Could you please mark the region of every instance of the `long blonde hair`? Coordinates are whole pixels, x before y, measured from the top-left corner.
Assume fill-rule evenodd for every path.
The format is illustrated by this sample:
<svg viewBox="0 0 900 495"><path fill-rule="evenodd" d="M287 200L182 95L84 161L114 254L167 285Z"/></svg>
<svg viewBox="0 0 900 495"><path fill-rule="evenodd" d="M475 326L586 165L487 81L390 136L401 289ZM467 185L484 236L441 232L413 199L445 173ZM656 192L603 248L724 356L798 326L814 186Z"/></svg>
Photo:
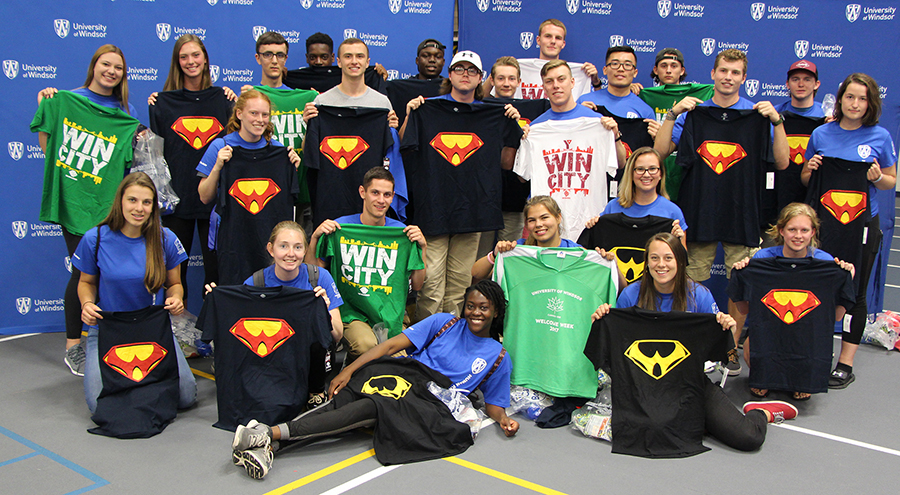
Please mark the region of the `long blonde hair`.
<svg viewBox="0 0 900 495"><path fill-rule="evenodd" d="M665 186L665 167L659 153L652 147L646 146L637 149L630 155L626 163L619 188L618 202L624 208L630 208L634 203L635 190L634 173L635 163L638 157L645 154L651 154L655 156L660 169L660 180L656 187L657 194L667 199L669 199Z"/></svg>
<svg viewBox="0 0 900 495"><path fill-rule="evenodd" d="M139 186L144 187L152 191L152 209L147 219L141 227L140 234L144 238L146 249L146 266L144 280L144 285L150 294L154 294L164 286L167 274L162 241L162 227L160 218L157 191L154 184L148 175L143 172L134 172L125 177L117 189L113 203L107 216L98 226L98 238L100 226L107 225L111 231L121 232L126 223L122 205L125 190L132 186Z"/></svg>
<svg viewBox="0 0 900 495"><path fill-rule="evenodd" d="M805 203L793 202L783 208L776 223L772 225L766 230L766 234L779 245L783 245L785 241L780 233L792 219L798 216L807 216L810 220L814 233L810 242L810 247L814 249L818 247L818 241L817 237L820 227L820 221L815 211L812 207Z"/></svg>
<svg viewBox="0 0 900 495"><path fill-rule="evenodd" d="M89 65L85 82L83 87L88 88L93 81L94 77L95 67L100 57L107 53L114 53L118 55L122 58L123 70L122 80L113 88L112 93L120 103L124 112L130 115L129 108L128 99L127 64L122 50L116 46L111 44L104 44L97 49L94 54Z"/></svg>
<svg viewBox="0 0 900 495"><path fill-rule="evenodd" d="M204 44L200 38L193 34L184 34L176 40L173 50L172 58L168 75L163 90L164 91L183 89L184 85L184 74L181 68L180 61L180 51L185 44L192 42L198 44L205 58L205 65L202 72L200 89L207 89L212 85L210 71L210 64L208 54Z"/></svg>

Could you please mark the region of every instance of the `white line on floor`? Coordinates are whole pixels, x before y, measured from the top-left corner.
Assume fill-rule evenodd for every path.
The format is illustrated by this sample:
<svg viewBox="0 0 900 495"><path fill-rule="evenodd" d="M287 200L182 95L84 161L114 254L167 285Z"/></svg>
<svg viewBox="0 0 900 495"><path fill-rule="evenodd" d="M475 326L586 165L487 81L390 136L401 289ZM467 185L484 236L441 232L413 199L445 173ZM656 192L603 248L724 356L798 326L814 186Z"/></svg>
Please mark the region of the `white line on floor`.
<svg viewBox="0 0 900 495"><path fill-rule="evenodd" d="M897 249L891 248L890 251L895 252L900 252L900 249Z"/></svg>
<svg viewBox="0 0 900 495"><path fill-rule="evenodd" d="M30 333L28 334L23 334L10 336L2 338L0 338L0 342L3 342L17 339L22 338L38 335L38 333Z"/></svg>
<svg viewBox="0 0 900 495"><path fill-rule="evenodd" d="M900 289L900 286L891 284L884 284L886 288L887 287L896 288Z"/></svg>
<svg viewBox="0 0 900 495"><path fill-rule="evenodd" d="M900 268L900 265L898 265L888 264L887 266L891 268Z"/></svg>
<svg viewBox="0 0 900 495"><path fill-rule="evenodd" d="M867 443L813 430L786 424L782 423L775 426L803 433L860 447L896 456L900 456L900 451Z"/></svg>
<svg viewBox="0 0 900 495"><path fill-rule="evenodd" d="M342 494L378 477L404 465L402 464L398 465L388 466L382 466L360 476L322 493L321 495L337 495Z"/></svg>

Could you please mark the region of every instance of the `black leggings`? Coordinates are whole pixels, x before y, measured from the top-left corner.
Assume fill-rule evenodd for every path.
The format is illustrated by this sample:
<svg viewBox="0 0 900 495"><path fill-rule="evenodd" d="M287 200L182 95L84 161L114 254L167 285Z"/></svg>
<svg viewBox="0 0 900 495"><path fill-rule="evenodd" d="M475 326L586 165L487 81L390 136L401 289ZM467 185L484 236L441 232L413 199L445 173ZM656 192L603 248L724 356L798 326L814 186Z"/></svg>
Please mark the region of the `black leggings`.
<svg viewBox="0 0 900 495"><path fill-rule="evenodd" d="M162 216L162 224L171 230L180 240L188 256L190 256L194 234L194 226L196 222L204 265L205 278L204 284L218 281L218 264L215 251L210 251L208 246L209 228L209 219L186 219L177 217L173 215ZM188 296L187 272L189 261L181 264L181 278L184 291L184 299L186 303Z"/></svg>
<svg viewBox="0 0 900 495"><path fill-rule="evenodd" d="M856 304L846 313L851 316L849 333L842 333L842 341L849 344L858 345L861 340L867 320L868 311L867 306L867 293L868 283L877 254L880 250L883 235L880 229L878 214L867 223L868 233L866 242L863 246L861 266L857 268L858 286Z"/></svg>
<svg viewBox="0 0 900 495"><path fill-rule="evenodd" d="M732 403L721 388L707 379L705 385L705 425L708 433L728 446L741 451L753 451L759 449L765 440L768 420L764 412L760 410L753 410L745 415Z"/></svg>
<svg viewBox="0 0 900 495"><path fill-rule="evenodd" d="M292 442L332 436L363 427L372 427L376 424L377 410L373 400L365 398L355 400L342 398L350 396L349 392L343 395L338 394L334 399L319 407L303 414L286 424L291 438L282 437L282 441L287 440Z"/></svg>
<svg viewBox="0 0 900 495"><path fill-rule="evenodd" d="M80 339L82 332L81 310L80 301L77 292L77 286L80 279L81 272L72 265L71 268L71 276L67 284L64 295L64 315L66 334L66 339ZM69 233L65 228L61 228L70 259L72 258L82 238L83 237Z"/></svg>

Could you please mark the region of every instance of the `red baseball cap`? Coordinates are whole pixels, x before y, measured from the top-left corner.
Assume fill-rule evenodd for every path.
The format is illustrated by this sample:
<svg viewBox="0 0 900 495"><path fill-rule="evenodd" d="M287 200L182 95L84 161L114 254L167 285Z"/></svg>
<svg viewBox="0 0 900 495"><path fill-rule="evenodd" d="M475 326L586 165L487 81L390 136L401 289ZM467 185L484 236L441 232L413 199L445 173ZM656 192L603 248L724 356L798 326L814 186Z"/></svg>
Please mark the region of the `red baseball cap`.
<svg viewBox="0 0 900 495"><path fill-rule="evenodd" d="M788 71L788 77L790 77L791 73L798 70L804 70L814 75L818 80L818 74L816 65L813 62L805 60L799 60L791 65Z"/></svg>

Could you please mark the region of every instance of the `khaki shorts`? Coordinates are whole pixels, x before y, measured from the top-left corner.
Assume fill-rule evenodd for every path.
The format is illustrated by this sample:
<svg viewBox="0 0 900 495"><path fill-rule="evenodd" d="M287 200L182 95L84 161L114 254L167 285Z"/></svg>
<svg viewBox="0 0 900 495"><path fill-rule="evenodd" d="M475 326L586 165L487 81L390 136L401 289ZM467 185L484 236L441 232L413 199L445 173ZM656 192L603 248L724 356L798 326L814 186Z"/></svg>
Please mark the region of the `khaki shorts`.
<svg viewBox="0 0 900 495"><path fill-rule="evenodd" d="M689 265L686 271L689 277L695 281L700 282L704 281L710 278L710 273L715 256L718 242L692 242L687 244L688 252L688 259ZM734 263L751 256L759 249L737 244L726 243L722 243L724 252L726 277L730 278L731 269Z"/></svg>

